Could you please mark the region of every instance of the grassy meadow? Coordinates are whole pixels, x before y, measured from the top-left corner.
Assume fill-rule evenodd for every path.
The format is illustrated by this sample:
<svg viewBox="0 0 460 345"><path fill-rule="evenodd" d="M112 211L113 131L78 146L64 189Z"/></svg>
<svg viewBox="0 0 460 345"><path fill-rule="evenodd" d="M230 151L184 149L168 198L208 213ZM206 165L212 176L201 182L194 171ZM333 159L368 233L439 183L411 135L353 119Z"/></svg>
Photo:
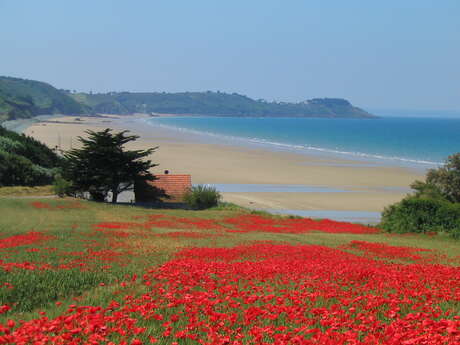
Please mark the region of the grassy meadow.
<svg viewBox="0 0 460 345"><path fill-rule="evenodd" d="M423 235L392 235L359 225L311 221L254 213L235 207L223 207L202 211L157 209L97 203L71 199L7 198L0 198L0 344L336 344L405 344L455 344L460 338L460 268L460 242L447 237Z"/></svg>

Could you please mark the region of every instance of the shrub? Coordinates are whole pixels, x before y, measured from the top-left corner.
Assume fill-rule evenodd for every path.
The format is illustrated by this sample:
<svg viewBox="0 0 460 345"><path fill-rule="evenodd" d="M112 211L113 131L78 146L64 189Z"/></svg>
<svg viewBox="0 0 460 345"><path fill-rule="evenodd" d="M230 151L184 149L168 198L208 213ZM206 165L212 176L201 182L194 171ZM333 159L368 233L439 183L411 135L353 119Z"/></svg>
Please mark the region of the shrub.
<svg viewBox="0 0 460 345"><path fill-rule="evenodd" d="M404 233L409 232L421 233L444 231L455 237L460 237L460 204L447 202L442 200L425 198L420 198L413 196L408 196L400 202L387 207L382 214L382 220L379 226L390 232Z"/></svg>
<svg viewBox="0 0 460 345"><path fill-rule="evenodd" d="M11 153L17 152L18 150L23 149L23 145L19 142L7 137L0 136L0 150Z"/></svg>
<svg viewBox="0 0 460 345"><path fill-rule="evenodd" d="M0 149L0 186L13 186L17 185L28 186L44 185L52 183L53 178L53 169L46 168L33 163L26 157L12 153L6 152Z"/></svg>
<svg viewBox="0 0 460 345"><path fill-rule="evenodd" d="M53 185L53 189L54 193L60 197L63 197L67 195L71 195L72 193L72 182L64 179L59 173L55 177Z"/></svg>
<svg viewBox="0 0 460 345"><path fill-rule="evenodd" d="M212 207L217 206L221 198L221 194L217 191L215 187L210 186L206 185L198 185L192 187L184 196L184 201L193 209L204 209Z"/></svg>
<svg viewBox="0 0 460 345"><path fill-rule="evenodd" d="M436 169L432 169L428 170L425 182L420 181L416 181L410 186L416 190L418 196L426 196L434 198L438 198L441 197L449 201L459 203L460 201L460 153L456 153L456 154L449 156L444 165Z"/></svg>
<svg viewBox="0 0 460 345"><path fill-rule="evenodd" d="M23 135L7 130L0 126L0 149L7 152L16 154L20 156L24 156L34 164L47 168L57 167L60 163L61 159L50 148L34 139L34 138Z"/></svg>

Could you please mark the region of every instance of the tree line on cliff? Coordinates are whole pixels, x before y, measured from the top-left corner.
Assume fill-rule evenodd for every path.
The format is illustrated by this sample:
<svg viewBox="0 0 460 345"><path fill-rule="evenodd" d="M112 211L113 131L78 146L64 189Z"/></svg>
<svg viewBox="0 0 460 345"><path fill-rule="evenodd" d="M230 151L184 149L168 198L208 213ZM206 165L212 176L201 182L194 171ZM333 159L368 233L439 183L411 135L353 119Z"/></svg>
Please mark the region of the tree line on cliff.
<svg viewBox="0 0 460 345"><path fill-rule="evenodd" d="M183 92L177 93L155 92L133 92L79 93L69 90L59 90L46 83L32 80L0 76L0 121L22 118L26 118L46 114L66 114L85 115L101 113L111 114L158 113L221 116L279 116L312 117L370 118L372 115L361 109L354 106L346 100L337 98L318 98L295 103L291 102L270 102L263 100L255 100L243 95L235 93L211 92Z"/></svg>
<svg viewBox="0 0 460 345"><path fill-rule="evenodd" d="M59 114L90 114L91 110L89 107L76 101L61 91L46 83L37 81L8 77L0 77L0 122L3 120L8 120L33 117L38 115Z"/></svg>

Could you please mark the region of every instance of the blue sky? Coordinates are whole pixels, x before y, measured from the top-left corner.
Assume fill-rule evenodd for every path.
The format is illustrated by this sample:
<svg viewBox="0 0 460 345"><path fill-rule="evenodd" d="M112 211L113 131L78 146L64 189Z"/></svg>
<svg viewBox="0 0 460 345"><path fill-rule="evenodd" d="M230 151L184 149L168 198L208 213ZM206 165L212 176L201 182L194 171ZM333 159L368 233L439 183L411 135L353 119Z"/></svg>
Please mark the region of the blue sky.
<svg viewBox="0 0 460 345"><path fill-rule="evenodd" d="M242 1L190 0L111 0L74 1L52 0L0 0L0 74L46 81L57 87L82 91L195 91L216 90L241 93L252 97L270 100L299 101L316 97L343 97L364 108L418 109L423 110L441 109L460 110L460 0L388 0L384 1L326 0L248 0Z"/></svg>

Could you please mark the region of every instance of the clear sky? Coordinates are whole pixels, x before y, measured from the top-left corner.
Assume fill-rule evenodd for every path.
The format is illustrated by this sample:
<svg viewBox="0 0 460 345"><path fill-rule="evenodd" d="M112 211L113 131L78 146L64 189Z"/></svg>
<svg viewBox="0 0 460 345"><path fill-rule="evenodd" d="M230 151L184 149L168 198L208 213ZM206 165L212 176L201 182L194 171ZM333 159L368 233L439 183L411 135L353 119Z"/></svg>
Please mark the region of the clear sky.
<svg viewBox="0 0 460 345"><path fill-rule="evenodd" d="M57 87L82 91L212 91L238 92L257 99L299 101L316 97L343 97L358 106L370 108L433 109L460 110L460 0L388 0L382 1L350 0L80 0L0 0L0 74L46 81Z"/></svg>

